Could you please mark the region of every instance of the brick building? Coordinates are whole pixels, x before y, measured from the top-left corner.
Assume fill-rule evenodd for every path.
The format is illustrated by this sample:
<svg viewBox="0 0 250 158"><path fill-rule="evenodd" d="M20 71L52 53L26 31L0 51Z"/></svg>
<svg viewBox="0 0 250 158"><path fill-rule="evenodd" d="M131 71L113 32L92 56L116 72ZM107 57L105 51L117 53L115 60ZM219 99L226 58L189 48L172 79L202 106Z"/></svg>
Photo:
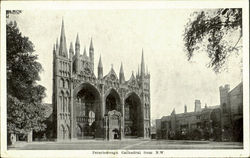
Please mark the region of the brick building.
<svg viewBox="0 0 250 158"><path fill-rule="evenodd" d="M184 108L184 113L176 114L174 109L170 116L164 116L160 119L156 119L156 130L158 139L192 139L199 140L203 139L206 140L211 139L219 141L243 141L243 88L243 84L241 83L234 88L231 92L229 85L222 86L219 88L220 92L220 105L213 106L209 106L205 105L202 109L200 100L195 100L195 107L193 112L187 112L187 108L185 104Z"/></svg>
<svg viewBox="0 0 250 158"><path fill-rule="evenodd" d="M143 52L142 53L140 70L136 74L132 73L130 79L126 81L124 76L123 65L121 64L119 75L117 75L112 66L108 74L104 76L103 73L103 67L101 57L99 58L98 71L97 77L94 73L94 46L91 38L88 56L86 49L83 50L83 54L80 54L80 46L79 37L77 34L74 50L72 42L70 44L69 50L67 49L66 38L64 28L64 23L62 22L60 41L60 43L56 42L54 46L53 53L53 106L54 138L58 140L71 139L91 139L95 138L110 139L135 138L139 137L144 138L150 138L150 75L145 68Z"/></svg>

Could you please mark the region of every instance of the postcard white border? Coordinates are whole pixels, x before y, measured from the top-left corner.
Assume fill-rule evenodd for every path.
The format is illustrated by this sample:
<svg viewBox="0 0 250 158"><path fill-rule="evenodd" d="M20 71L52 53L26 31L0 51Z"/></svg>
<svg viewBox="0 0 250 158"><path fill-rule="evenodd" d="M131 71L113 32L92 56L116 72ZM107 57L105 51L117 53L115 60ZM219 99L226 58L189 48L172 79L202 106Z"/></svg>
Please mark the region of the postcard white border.
<svg viewBox="0 0 250 158"><path fill-rule="evenodd" d="M238 157L242 156L244 157L249 156L249 4L247 0L229 0L227 1L91 1L82 2L78 1L73 2L71 1L21 1L22 2L14 1L2 1L1 4L1 78L1 147L1 155L4 157L28 157L32 156L39 157L101 157ZM13 10L17 9L22 10L66 10L89 9L102 9L100 10L109 9L166 9L173 8L177 9L188 8L243 8L243 58L243 86L244 94L243 92L244 112L244 149L224 150L164 150L165 155L143 155L145 154L137 155L107 155L103 154L101 155L92 154L92 150L57 150L59 151L51 150L7 150L6 123L6 27L5 29L6 23L5 19L6 15L6 10ZM113 152L117 150L109 150ZM119 152L125 150L118 150Z"/></svg>

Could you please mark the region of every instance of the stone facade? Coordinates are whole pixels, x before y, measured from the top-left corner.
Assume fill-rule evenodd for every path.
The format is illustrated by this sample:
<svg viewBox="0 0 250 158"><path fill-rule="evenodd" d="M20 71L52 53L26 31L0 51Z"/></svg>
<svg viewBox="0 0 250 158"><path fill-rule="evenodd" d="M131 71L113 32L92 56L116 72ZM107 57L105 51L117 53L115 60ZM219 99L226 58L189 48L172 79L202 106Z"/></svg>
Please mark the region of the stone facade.
<svg viewBox="0 0 250 158"><path fill-rule="evenodd" d="M242 82L235 87L235 88L230 91L230 86L228 85L222 86L219 88L220 92L220 107L222 110L222 138L223 140L234 141L243 141L243 84Z"/></svg>
<svg viewBox="0 0 250 158"><path fill-rule="evenodd" d="M243 95L242 82L231 91L229 85L222 86L219 88L220 92L220 105L214 106L209 106L205 105L205 107L201 109L201 103L199 100L195 100L195 108L194 112L187 112L186 104L184 107L184 113L176 114L174 109L170 116L164 116L160 119L156 119L156 130L158 139L195 139L199 140L203 139L207 140L209 139L227 141L242 141L243 137Z"/></svg>
<svg viewBox="0 0 250 158"><path fill-rule="evenodd" d="M97 78L94 72L94 46L91 38L89 50L89 55L88 55L85 47L82 54L80 54L80 48L79 36L77 35L74 50L72 42L70 44L69 50L67 49L66 38L64 28L64 23L62 22L60 41L60 44L57 40L53 50L53 117L54 127L53 132L54 138L58 140L77 139L89 139L93 138L110 139L120 139L130 137L138 138L136 137L149 138L150 136L150 74L145 69L144 57L142 50L141 66L136 75L132 74L129 80L125 80L122 63L120 68L119 77L117 75L112 66L107 75L103 76L103 67L101 57L99 59Z"/></svg>

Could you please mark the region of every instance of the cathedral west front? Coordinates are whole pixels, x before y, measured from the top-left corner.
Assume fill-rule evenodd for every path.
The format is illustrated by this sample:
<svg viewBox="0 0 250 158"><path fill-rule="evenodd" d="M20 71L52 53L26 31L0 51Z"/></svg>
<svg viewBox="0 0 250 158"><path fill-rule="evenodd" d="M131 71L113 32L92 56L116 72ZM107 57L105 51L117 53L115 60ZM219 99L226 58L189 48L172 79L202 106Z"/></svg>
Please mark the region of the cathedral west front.
<svg viewBox="0 0 250 158"><path fill-rule="evenodd" d="M114 139L139 138L150 138L150 75L145 67L143 51L142 50L141 64L139 70L135 75L133 72L129 80L125 80L122 62L120 68L120 73L117 75L112 66L108 74L104 75L101 57L99 59L97 76L94 73L94 57L94 45L92 39L91 39L88 51L84 48L82 52L78 34L74 46L72 42L70 44L69 49L67 49L66 37L64 27L64 22L62 22L60 40L54 45L53 54L53 122L54 124L53 135L56 140L83 139L98 139L98 138L110 140Z"/></svg>

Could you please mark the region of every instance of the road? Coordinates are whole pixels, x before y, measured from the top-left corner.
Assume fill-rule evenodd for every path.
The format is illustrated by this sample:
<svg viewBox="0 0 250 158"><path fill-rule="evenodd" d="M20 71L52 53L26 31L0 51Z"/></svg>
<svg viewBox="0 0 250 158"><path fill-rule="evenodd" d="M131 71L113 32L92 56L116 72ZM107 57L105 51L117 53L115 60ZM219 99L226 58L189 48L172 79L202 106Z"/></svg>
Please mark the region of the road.
<svg viewBox="0 0 250 158"><path fill-rule="evenodd" d="M118 140L114 141L92 140L81 140L77 141L59 142L33 142L29 143L23 142L18 142L13 146L9 146L8 149L13 150L113 150L111 149L132 150L155 150L159 149L163 150L170 149L242 149L243 147L243 143L237 142L223 142L201 141L197 141L175 140L147 140L133 139L131 140L121 140L123 141Z"/></svg>

